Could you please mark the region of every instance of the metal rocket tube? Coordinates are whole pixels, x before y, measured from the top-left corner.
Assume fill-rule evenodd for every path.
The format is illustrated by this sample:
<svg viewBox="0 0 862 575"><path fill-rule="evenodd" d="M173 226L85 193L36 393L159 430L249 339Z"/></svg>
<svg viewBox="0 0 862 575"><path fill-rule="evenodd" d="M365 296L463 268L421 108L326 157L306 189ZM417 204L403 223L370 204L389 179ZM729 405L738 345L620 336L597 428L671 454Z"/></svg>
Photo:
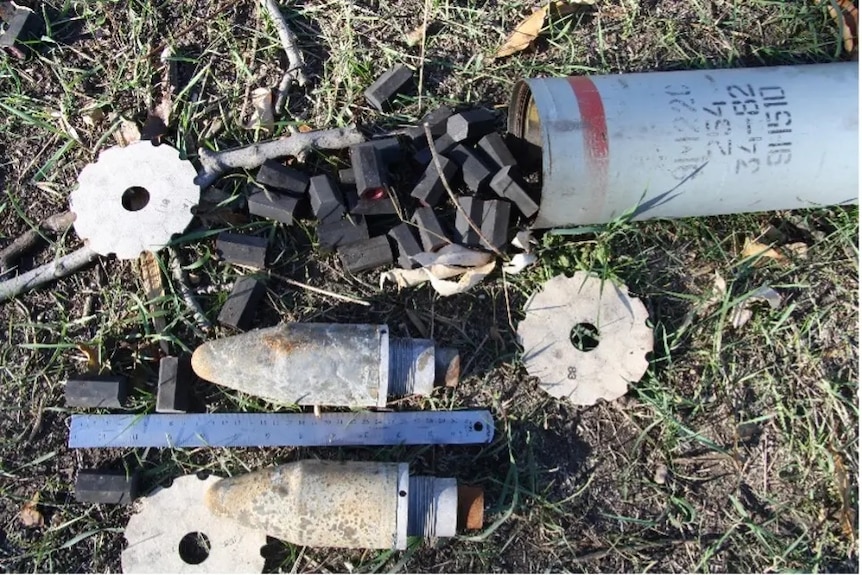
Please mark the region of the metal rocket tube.
<svg viewBox="0 0 862 575"><path fill-rule="evenodd" d="M678 71L561 78L535 78L516 84L509 105L508 130L526 142L525 155L537 160L542 174L542 196L534 228L606 223L632 211L635 219L688 217L857 203L858 187L858 62L738 69Z"/></svg>

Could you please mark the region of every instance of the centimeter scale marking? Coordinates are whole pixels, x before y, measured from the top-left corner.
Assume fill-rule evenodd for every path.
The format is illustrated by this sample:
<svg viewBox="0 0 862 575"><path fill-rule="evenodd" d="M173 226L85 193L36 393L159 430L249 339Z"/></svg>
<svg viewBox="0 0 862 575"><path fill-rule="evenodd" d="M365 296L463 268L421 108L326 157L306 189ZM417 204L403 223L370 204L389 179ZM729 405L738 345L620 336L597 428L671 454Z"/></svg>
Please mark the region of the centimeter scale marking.
<svg viewBox="0 0 862 575"><path fill-rule="evenodd" d="M494 434L493 418L488 410L456 411L367 412L315 414L311 413L260 413L150 414L72 415L69 438L69 448L151 447L158 448L327 446L442 445L490 443Z"/></svg>

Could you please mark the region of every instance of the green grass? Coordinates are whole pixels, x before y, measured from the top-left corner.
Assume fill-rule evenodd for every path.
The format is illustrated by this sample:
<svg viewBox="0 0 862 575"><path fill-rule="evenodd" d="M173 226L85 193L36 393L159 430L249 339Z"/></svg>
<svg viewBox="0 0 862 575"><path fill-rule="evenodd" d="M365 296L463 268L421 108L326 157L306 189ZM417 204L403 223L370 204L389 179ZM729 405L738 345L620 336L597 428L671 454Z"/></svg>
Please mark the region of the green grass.
<svg viewBox="0 0 862 575"><path fill-rule="evenodd" d="M493 277L467 296L439 299L427 290L380 291L374 274L346 275L335 257L318 254L313 223L287 227L258 221L240 225L270 237L271 272L373 303L365 309L269 280L260 325L291 321L385 322L399 335L427 336L460 349L465 376L457 389L396 403L399 408L489 407L499 423L493 444L466 448L316 449L68 450L63 380L85 369L78 343L96 347L100 366L128 375L139 388L133 401L136 412L152 411L160 342L188 352L201 342L171 274L165 272L166 294L149 302L133 265L110 260L0 308L6 344L0 346L0 507L4 521L0 568L10 571L117 571L129 509L77 504L71 491L77 468L141 469L146 489L187 473L235 474L302 458L409 461L413 472L456 477L486 490L485 528L432 544L414 541L406 552L311 549L278 542L269 545L267 570L376 572L393 571L858 571L858 547L841 522L858 526L858 209L852 207L650 222L619 221L539 237L539 264L519 276ZM503 109L513 82L523 77L825 62L843 59L839 31L823 6L807 1L600 1L597 8L553 19L535 48L498 61L490 56L528 9L521 1L427 0L428 18L438 26L423 48L406 46L403 35L422 24L426 1L365 3L325 0L289 4L282 9L299 37L313 81L306 95L297 95L272 135L245 130L240 112L250 88L277 85L284 65L276 31L254 2L239 2L180 36L175 35L214 11L217 4L92 1L45 3L51 38L26 62L0 57L1 245L66 206L79 170L113 142L122 116L141 123L158 95L158 44L170 42L180 79L167 140L194 161L199 146L221 149L283 134L296 125L320 128L357 123L377 132L411 124L437 104L479 103ZM580 409L546 396L523 369L514 332L526 299L552 277L579 269L625 285L648 305L656 343L648 373L619 401ZM209 287L197 296L213 321L240 271L217 261L212 236L230 225L217 222L209 231L191 230L175 242L193 284ZM375 114L361 95L376 75L398 61L422 69L422 96L405 97L391 114ZM758 266L740 256L745 240L758 237L769 225L808 247L806 255ZM277 408L261 400L201 382L195 392L214 411L264 411ZM734 306L763 284L778 290L784 301L779 309L757 306L749 323L734 330L729 319ZM38 491L45 527L22 528L16 513ZM78 247L72 231L37 254L36 263ZM237 198L252 175L238 171L221 180L220 188ZM81 116L103 106L107 119L90 126ZM728 288L717 300L712 292L716 273ZM152 328L157 313L168 323L163 334ZM316 158L313 162L344 165L343 160Z"/></svg>

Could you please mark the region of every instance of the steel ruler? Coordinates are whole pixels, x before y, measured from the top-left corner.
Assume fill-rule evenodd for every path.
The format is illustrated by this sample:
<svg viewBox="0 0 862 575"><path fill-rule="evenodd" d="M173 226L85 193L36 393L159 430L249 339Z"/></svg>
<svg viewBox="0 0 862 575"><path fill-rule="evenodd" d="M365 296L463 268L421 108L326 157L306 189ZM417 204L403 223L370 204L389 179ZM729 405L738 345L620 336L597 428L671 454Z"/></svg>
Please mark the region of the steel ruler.
<svg viewBox="0 0 862 575"><path fill-rule="evenodd" d="M371 412L327 413L317 416L312 413L244 413L168 414L121 414L99 415L80 414L72 415L69 439L69 448L150 447L278 447L285 446L442 445L490 443L494 433L493 418L488 410L465 410L458 411Z"/></svg>

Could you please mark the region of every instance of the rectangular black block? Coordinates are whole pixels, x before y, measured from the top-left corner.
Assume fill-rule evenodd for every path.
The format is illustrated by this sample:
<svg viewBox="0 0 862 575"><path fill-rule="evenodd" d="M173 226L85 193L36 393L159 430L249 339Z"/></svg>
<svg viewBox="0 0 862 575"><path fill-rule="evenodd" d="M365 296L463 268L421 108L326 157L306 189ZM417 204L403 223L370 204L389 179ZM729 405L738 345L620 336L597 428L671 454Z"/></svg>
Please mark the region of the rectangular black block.
<svg viewBox="0 0 862 575"><path fill-rule="evenodd" d="M377 149L379 157L384 164L391 164L404 158L404 151L399 140L395 137L388 137L372 140L368 142Z"/></svg>
<svg viewBox="0 0 862 575"><path fill-rule="evenodd" d="M411 257L423 251L413 232L413 227L405 223L401 223L390 230L388 234L395 242L398 254L397 262L400 267L407 269L418 267L416 263L411 260Z"/></svg>
<svg viewBox="0 0 862 575"><path fill-rule="evenodd" d="M413 70L402 64L397 64L382 75L364 91L364 95L369 104L380 112L384 112L389 111L396 96L409 88L413 75Z"/></svg>
<svg viewBox="0 0 862 575"><path fill-rule="evenodd" d="M358 193L354 187L346 186L340 186L341 191L344 199L345 208L347 213L351 213L356 207L358 205L359 199Z"/></svg>
<svg viewBox="0 0 862 575"><path fill-rule="evenodd" d="M451 138L448 134L444 134L434 140L435 145L435 149L439 155L444 155L457 145L458 143ZM432 162L432 154L429 148L425 148L420 150L414 154L414 160L421 165L425 166Z"/></svg>
<svg viewBox="0 0 862 575"><path fill-rule="evenodd" d="M448 237L444 231L435 213L431 207L423 207L415 210L412 221L419 233L421 241L424 251L431 252L435 251L451 243Z"/></svg>
<svg viewBox="0 0 862 575"><path fill-rule="evenodd" d="M247 275L237 278L233 288L219 314L218 320L220 324L244 331L251 327L255 316L258 304L265 292L265 286L258 280Z"/></svg>
<svg viewBox="0 0 862 575"><path fill-rule="evenodd" d="M493 173L484 157L482 152L467 147L462 144L458 144L449 151L447 156L460 166L464 183L474 193L480 192L490 179Z"/></svg>
<svg viewBox="0 0 862 575"><path fill-rule="evenodd" d="M417 199L423 206L433 206L437 205L446 193L445 186L435 163L431 161L411 193L411 196ZM452 187L453 179L457 174L459 167L454 162L444 156L440 156L440 166L446 180Z"/></svg>
<svg viewBox="0 0 862 575"><path fill-rule="evenodd" d="M526 186L517 173L517 168L513 166L507 166L500 169L491 179L490 186L500 197L505 198L515 203L519 211L526 217L530 217L538 211L538 206L527 191Z"/></svg>
<svg viewBox="0 0 862 575"><path fill-rule="evenodd" d="M265 267L266 254L268 243L266 238L255 236L239 234L228 232L222 232L218 237L216 244L216 250L220 257L229 263L261 269Z"/></svg>
<svg viewBox="0 0 862 575"><path fill-rule="evenodd" d="M312 212L317 219L323 222L339 220L343 215L345 211L342 194L339 188L327 174L311 177L309 185L309 196Z"/></svg>
<svg viewBox="0 0 862 575"><path fill-rule="evenodd" d="M356 204L349 213L367 216L392 215L400 213L395 202L389 194L379 198L360 198Z"/></svg>
<svg viewBox="0 0 862 575"><path fill-rule="evenodd" d="M392 250L389 241L386 236L378 236L360 242L340 247L338 253L343 266L352 273L357 273L392 264L393 259Z"/></svg>
<svg viewBox="0 0 862 575"><path fill-rule="evenodd" d="M511 214L511 204L503 200L488 200L483 203L481 230L484 240L482 240L482 246L489 249L488 242L495 248L502 249L507 243L509 225Z"/></svg>
<svg viewBox="0 0 862 575"><path fill-rule="evenodd" d="M191 394L192 376L190 357L186 355L179 356L166 356L161 359L159 365L159 375L157 391L156 412L161 413L184 413L188 411L190 392Z"/></svg>
<svg viewBox="0 0 862 575"><path fill-rule="evenodd" d="M479 108L455 114L448 118L447 123L447 133L455 142L475 142L483 136L493 131L496 124L496 116L488 110L482 108Z"/></svg>
<svg viewBox="0 0 862 575"><path fill-rule="evenodd" d="M79 470L75 484L75 498L78 502L87 503L128 505L132 503L138 494L138 474L136 470L129 475L122 471L91 470Z"/></svg>
<svg viewBox="0 0 862 575"><path fill-rule="evenodd" d="M355 185L356 183L355 175L352 168L345 168L338 171L338 179L340 184Z"/></svg>
<svg viewBox="0 0 862 575"><path fill-rule="evenodd" d="M456 212L455 225L456 240L463 245L470 246L481 246L481 240L479 235L472 225L469 224L467 217L477 228L481 229L483 218L484 201L468 196L463 196L458 198L458 202L461 208Z"/></svg>
<svg viewBox="0 0 862 575"><path fill-rule="evenodd" d="M304 194L308 186L309 179L306 174L298 170L283 165L275 160L268 160L263 163L258 172L256 179L258 183L287 192L297 195Z"/></svg>
<svg viewBox="0 0 862 575"><path fill-rule="evenodd" d="M128 380L125 376L105 375L89 375L70 379L65 383L65 401L67 407L100 408L123 408L128 392Z"/></svg>
<svg viewBox="0 0 862 575"><path fill-rule="evenodd" d="M349 153L356 184L357 193L362 197L370 193L376 193L385 188L388 181L386 168L377 149L373 144L367 142L362 144L355 145L350 147Z"/></svg>
<svg viewBox="0 0 862 575"><path fill-rule="evenodd" d="M281 222L287 225L292 225L294 218L298 216L300 205L305 201L305 197L299 197L265 189L259 189L249 195L247 201L250 214L269 219Z"/></svg>
<svg viewBox="0 0 862 575"><path fill-rule="evenodd" d="M365 240L369 239L369 234L367 225L363 217L358 215L336 221L323 223L318 226L317 231L318 239L320 247L325 251L333 251L341 247Z"/></svg>
<svg viewBox="0 0 862 575"><path fill-rule="evenodd" d="M503 137L497 131L486 135L480 139L477 145L479 150L485 153L488 158L493 161L497 167L515 166L517 163Z"/></svg>
<svg viewBox="0 0 862 575"><path fill-rule="evenodd" d="M425 115L419 122L418 126L405 130L405 135L408 139L413 147L417 150L427 147L427 139L424 128L424 124L428 124L433 138L436 138L446 133L446 124L448 119L454 112L451 108L445 105L441 106Z"/></svg>

